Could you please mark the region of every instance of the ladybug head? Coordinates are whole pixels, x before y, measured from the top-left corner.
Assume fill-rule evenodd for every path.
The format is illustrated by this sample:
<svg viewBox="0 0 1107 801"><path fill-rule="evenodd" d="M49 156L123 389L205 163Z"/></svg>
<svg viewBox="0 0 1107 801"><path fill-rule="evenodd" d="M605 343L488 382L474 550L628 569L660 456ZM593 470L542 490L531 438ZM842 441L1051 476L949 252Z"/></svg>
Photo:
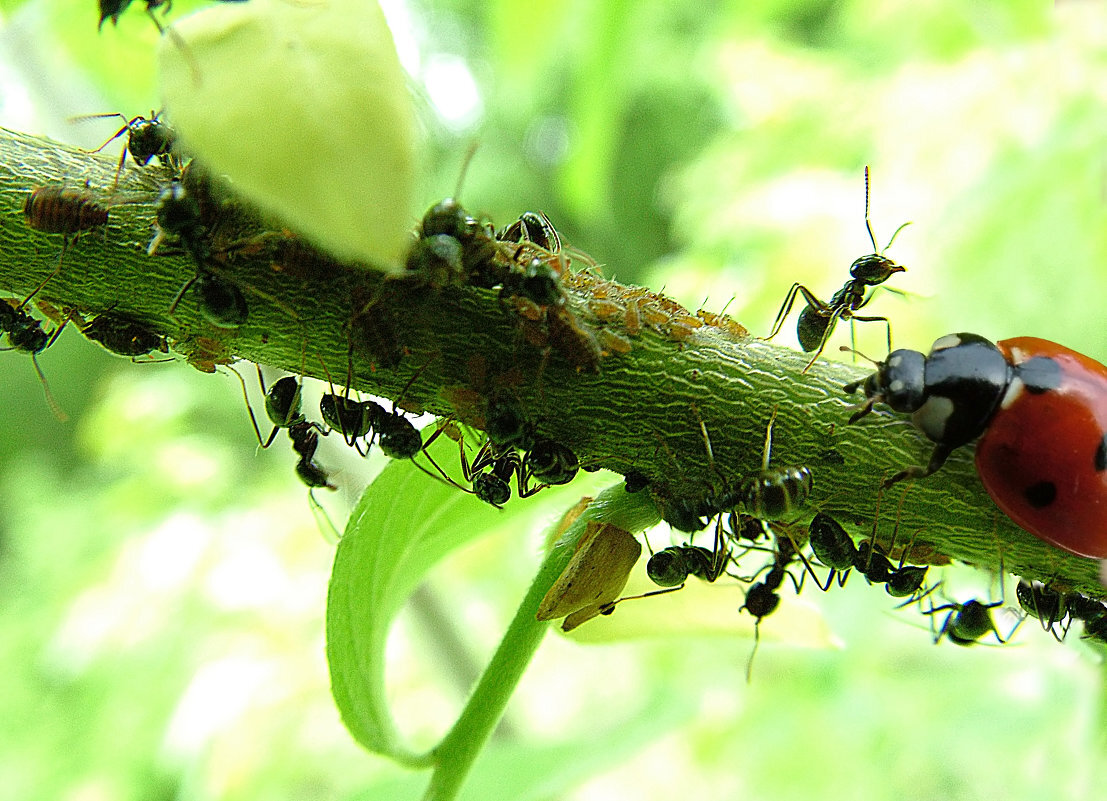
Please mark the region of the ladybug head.
<svg viewBox="0 0 1107 801"><path fill-rule="evenodd" d="M877 371L864 380L845 385L844 389L849 395L862 388L867 399L861 408L852 415L849 422L853 423L870 412L874 403L883 402L897 412L915 412L925 401L925 355L917 351L901 349L891 352L885 362L877 362Z"/></svg>

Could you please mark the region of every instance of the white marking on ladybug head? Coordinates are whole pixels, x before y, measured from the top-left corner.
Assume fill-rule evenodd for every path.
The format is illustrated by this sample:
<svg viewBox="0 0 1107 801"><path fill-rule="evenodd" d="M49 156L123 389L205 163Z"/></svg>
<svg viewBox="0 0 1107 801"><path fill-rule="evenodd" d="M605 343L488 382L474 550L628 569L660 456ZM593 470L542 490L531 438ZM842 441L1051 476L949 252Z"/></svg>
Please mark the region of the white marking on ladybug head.
<svg viewBox="0 0 1107 801"><path fill-rule="evenodd" d="M933 344L931 349L931 353L942 350L958 346L962 343L961 337L957 334L948 334L936 340Z"/></svg>
<svg viewBox="0 0 1107 801"><path fill-rule="evenodd" d="M926 401L912 416L912 423L931 440L937 443L943 441L947 424L955 411L955 404L951 399L943 396L932 395Z"/></svg>
<svg viewBox="0 0 1107 801"><path fill-rule="evenodd" d="M1016 375L1008 384L1000 403L1000 408L1006 410L1019 399L1026 389L1024 381Z"/></svg>

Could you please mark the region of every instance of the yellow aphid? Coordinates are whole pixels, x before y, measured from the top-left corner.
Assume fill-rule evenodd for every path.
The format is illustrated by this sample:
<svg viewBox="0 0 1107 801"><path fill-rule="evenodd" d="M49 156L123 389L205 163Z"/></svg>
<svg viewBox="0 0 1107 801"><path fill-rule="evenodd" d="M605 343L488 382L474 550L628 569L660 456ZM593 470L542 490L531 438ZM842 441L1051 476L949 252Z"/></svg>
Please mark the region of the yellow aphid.
<svg viewBox="0 0 1107 801"><path fill-rule="evenodd" d="M573 555L565 569L539 604L537 620L548 620L566 617L561 628L567 632L599 614L602 608L618 599L627 582L630 573L641 554L642 546L628 531L608 523L589 521Z"/></svg>
<svg viewBox="0 0 1107 801"><path fill-rule="evenodd" d="M328 0L306 3L283 0L253 0L247 3L221 3L207 7L173 25L185 48L163 36L158 55L165 112L180 135L182 147L214 172L229 175L237 191L340 260L368 263L377 269L398 269L410 240L414 175L414 123L411 99L391 35L379 6L372 0Z"/></svg>

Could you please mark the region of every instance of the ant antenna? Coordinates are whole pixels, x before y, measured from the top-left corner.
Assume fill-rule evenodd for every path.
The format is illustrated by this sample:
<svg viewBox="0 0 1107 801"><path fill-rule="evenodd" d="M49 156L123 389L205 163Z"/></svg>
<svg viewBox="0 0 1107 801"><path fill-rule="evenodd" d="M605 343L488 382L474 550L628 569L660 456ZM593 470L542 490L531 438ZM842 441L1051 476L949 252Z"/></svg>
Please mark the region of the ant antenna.
<svg viewBox="0 0 1107 801"><path fill-rule="evenodd" d="M462 162L461 170L459 176L455 189L454 199L456 200L460 195L468 170L479 147L479 140L474 139L467 149L466 153Z"/></svg>
<svg viewBox="0 0 1107 801"><path fill-rule="evenodd" d="M872 226L870 220L870 176L869 167L867 164L864 169L865 185L865 223L876 255L882 256L885 251L891 247L895 239L904 228L911 224L911 221L905 222L898 227L883 249L878 248Z"/></svg>

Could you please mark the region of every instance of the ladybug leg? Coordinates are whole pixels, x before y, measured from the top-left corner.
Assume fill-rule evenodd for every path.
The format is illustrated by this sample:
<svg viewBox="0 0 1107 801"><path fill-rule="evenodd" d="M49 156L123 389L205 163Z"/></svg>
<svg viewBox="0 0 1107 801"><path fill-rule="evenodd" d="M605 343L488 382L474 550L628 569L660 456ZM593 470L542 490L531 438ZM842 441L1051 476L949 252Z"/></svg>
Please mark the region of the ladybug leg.
<svg viewBox="0 0 1107 801"><path fill-rule="evenodd" d="M931 475L942 467L952 452L954 448L943 444L938 444L935 448L928 463L925 467L919 466L913 466L901 471L883 482L883 488L888 488L902 480L920 478Z"/></svg>

